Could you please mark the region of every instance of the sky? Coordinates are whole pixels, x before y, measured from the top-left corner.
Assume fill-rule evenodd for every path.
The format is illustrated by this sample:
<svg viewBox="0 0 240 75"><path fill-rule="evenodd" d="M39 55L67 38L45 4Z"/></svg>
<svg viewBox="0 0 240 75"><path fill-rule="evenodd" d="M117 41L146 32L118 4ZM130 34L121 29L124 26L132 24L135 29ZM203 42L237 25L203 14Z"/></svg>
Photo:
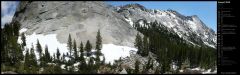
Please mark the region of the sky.
<svg viewBox="0 0 240 75"><path fill-rule="evenodd" d="M175 10L183 15L187 16L196 15L209 27L216 31L217 27L217 2L215 1L106 1L107 3L112 5L115 6L124 5L126 4L137 3L142 5L149 9L154 9L165 10L170 9ZM11 21L14 14L16 10L16 8L19 2L17 1L1 1L1 26L2 28L4 24Z"/></svg>
<svg viewBox="0 0 240 75"><path fill-rule="evenodd" d="M165 10L170 9L175 10L181 14L187 16L197 15L207 26L211 28L216 32L217 26L217 1L107 1L107 3L112 5L114 6L127 5L125 4L137 3L142 5L148 9L154 9Z"/></svg>
<svg viewBox="0 0 240 75"><path fill-rule="evenodd" d="M14 14L16 10L16 8L19 2L15 1L1 1L1 26L2 28L4 24L11 21Z"/></svg>

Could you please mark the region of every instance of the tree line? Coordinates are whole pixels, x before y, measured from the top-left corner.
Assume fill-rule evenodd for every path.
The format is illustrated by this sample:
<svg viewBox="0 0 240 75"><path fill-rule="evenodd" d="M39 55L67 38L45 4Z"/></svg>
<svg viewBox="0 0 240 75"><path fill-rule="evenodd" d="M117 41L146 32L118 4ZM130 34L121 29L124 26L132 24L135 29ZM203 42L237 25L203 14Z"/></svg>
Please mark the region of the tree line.
<svg viewBox="0 0 240 75"><path fill-rule="evenodd" d="M157 60L160 64L160 73L164 73L172 71L170 70L172 63L176 63L175 65L179 66L178 67L176 72L174 73L178 73L178 70L185 68L191 68L200 67L206 69L210 69L210 68L214 69L216 66L216 57L217 59L216 49L203 45L203 43L198 46L193 45L189 43L181 38L175 33L167 28L167 27L160 23L159 23L156 21L148 23L147 24L146 20L143 20L143 25L142 25L139 23L140 19L138 22L134 23L134 28L141 32L136 35L135 43L134 43L136 48L138 49L138 52L136 52L142 56L147 56L149 52L151 52L157 55ZM184 66L188 60L187 66ZM140 34L140 33L144 35L142 37Z"/></svg>

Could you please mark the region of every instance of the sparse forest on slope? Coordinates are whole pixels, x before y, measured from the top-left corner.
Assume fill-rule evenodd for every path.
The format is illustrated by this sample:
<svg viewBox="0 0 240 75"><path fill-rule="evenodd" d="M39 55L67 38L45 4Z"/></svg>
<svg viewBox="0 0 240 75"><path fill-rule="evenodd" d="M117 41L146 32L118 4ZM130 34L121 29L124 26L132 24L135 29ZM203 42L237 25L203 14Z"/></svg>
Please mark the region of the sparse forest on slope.
<svg viewBox="0 0 240 75"><path fill-rule="evenodd" d="M144 34L144 37L142 39L140 35L138 35L136 36L136 40L135 45L137 49L138 47L138 52L136 52L142 56L147 56L148 50L156 55L157 55L157 61L162 65L160 69L161 73L169 72L170 70L171 63L176 63L177 67L178 70L185 68L193 68L201 66L199 67L206 69L214 69L216 68L216 64L217 52L214 48L206 46L207 45L201 45L201 47L195 46L186 41L181 38L177 36L177 34L172 31L167 30L167 28L163 25L161 24L156 21L154 22L146 23L144 22L145 27L138 24L140 23L135 23L134 28L135 28L143 34ZM184 63L190 66L182 66L185 61L190 61L187 63Z"/></svg>

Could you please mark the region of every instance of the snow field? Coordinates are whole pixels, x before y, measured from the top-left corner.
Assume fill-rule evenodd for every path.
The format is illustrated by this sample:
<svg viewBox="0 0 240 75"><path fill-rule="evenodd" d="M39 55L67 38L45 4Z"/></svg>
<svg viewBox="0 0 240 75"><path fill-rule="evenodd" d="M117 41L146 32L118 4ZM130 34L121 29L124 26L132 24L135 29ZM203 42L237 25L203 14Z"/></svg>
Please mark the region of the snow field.
<svg viewBox="0 0 240 75"><path fill-rule="evenodd" d="M33 33L32 35L25 35L26 37L26 45L27 43L26 47L30 49L32 46L33 44L34 49L36 49L37 39L38 39L40 44L41 44L43 51L44 53L45 49L45 45L49 46L48 47L49 52L52 57L54 55L52 54L57 52L57 48L58 48L62 56L62 53L66 53L65 54L68 52L67 45L68 44L58 42L57 38L56 37L57 34L50 34L46 35ZM121 57L125 57L130 56L129 51L132 50L137 51L137 49L135 48L133 48L125 46L120 46L112 44L103 44L101 52L104 54L105 58L105 62L108 63L113 63L115 59L116 60L119 59ZM26 31L27 29L24 28L20 30L21 33ZM35 50L35 53L37 57L38 60L39 58L38 54ZM22 42L20 37L18 40L19 44L20 43ZM103 57L100 57L101 60L103 60ZM93 49L92 52L97 51ZM93 57L97 57L95 56L93 55Z"/></svg>

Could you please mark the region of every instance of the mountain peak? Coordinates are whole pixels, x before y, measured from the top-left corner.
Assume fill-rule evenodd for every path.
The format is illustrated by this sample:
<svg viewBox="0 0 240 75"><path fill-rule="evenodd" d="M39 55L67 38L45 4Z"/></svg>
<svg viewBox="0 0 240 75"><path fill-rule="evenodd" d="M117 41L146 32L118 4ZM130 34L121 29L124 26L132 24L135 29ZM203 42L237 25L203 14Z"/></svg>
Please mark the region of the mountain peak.
<svg viewBox="0 0 240 75"><path fill-rule="evenodd" d="M145 9L146 8L139 4L129 4L120 8L120 10L124 10L124 11L117 12L123 15L125 16L123 17L131 18L132 21L128 21L131 22L137 22L142 19L146 19L148 23L149 22L154 22L156 19L156 21L161 23L167 27L170 29L168 30L172 30L180 36L178 37L181 37L187 41L193 41L194 41L194 45L202 43L201 41L205 42L205 44L212 47L217 44L214 42L215 36L213 32L208 30L212 28L210 28L205 25L197 15L186 16L182 14L175 10L169 9L165 11L159 10ZM140 10L135 10L135 8L141 8L145 10L139 11ZM196 35L193 39L191 35L192 34ZM194 38L200 38L200 40L196 39ZM134 9L132 10L128 10L129 9ZM127 10L125 10L126 8ZM191 43L193 42L189 42Z"/></svg>
<svg viewBox="0 0 240 75"><path fill-rule="evenodd" d="M200 18L196 15L192 15L191 17L197 19L198 19Z"/></svg>
<svg viewBox="0 0 240 75"><path fill-rule="evenodd" d="M171 9L167 9L167 11L176 13L177 11Z"/></svg>
<svg viewBox="0 0 240 75"><path fill-rule="evenodd" d="M147 9L144 7L144 6L137 3L132 3L134 4L128 4L121 7L124 8L131 8L135 9L135 8L143 10L143 11Z"/></svg>

